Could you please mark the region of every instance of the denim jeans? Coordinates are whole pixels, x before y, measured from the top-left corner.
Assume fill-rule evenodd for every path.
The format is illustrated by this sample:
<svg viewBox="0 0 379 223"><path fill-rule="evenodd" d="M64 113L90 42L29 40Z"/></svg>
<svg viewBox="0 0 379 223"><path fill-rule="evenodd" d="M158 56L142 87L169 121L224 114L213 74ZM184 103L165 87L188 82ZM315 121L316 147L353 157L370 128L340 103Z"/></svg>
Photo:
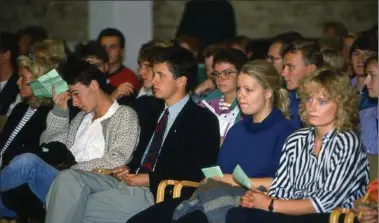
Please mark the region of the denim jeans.
<svg viewBox="0 0 379 223"><path fill-rule="evenodd" d="M51 185L53 181L59 172L57 169L43 161L43 160L34 154L30 153L26 153L15 157L5 168L0 171L0 191L4 192L22 185L23 184L27 183L30 188L41 201L45 204L46 196Z"/></svg>

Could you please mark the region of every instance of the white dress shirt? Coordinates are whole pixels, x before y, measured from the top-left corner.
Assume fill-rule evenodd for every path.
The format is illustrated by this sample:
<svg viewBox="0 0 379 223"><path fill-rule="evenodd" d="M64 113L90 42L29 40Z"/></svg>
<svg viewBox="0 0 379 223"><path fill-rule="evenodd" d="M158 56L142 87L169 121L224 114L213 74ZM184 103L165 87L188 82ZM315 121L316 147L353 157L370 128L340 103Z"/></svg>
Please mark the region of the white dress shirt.
<svg viewBox="0 0 379 223"><path fill-rule="evenodd" d="M100 158L104 155L105 147L105 143L102 125L101 126L101 121L110 118L117 110L119 106L116 100L110 107L106 113L101 117L93 120L95 113L93 112L89 113L85 116L78 129L73 146L70 149L75 158L76 162L89 161L96 158Z"/></svg>

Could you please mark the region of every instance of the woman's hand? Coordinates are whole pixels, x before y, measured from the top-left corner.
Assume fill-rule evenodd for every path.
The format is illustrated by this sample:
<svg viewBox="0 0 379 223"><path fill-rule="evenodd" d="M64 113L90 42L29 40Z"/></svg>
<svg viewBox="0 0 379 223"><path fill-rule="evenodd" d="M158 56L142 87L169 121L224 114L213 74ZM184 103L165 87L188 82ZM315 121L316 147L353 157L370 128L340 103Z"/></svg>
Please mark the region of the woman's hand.
<svg viewBox="0 0 379 223"><path fill-rule="evenodd" d="M268 196L261 192L257 191L253 189L246 192L245 194L241 199L240 205L243 207L250 208L254 208L263 210L268 211L268 206L269 206L272 199Z"/></svg>
<svg viewBox="0 0 379 223"><path fill-rule="evenodd" d="M353 210L355 212L356 216L361 216L358 220L362 223L377 223L378 214L378 210L376 208L372 208L368 206L361 204L357 204L357 202Z"/></svg>

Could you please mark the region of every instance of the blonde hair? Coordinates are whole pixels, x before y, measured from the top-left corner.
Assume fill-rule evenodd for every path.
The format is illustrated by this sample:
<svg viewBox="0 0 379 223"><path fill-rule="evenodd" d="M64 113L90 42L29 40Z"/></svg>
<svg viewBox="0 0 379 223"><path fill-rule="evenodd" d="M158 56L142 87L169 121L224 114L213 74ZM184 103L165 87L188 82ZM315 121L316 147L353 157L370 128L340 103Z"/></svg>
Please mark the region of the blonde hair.
<svg viewBox="0 0 379 223"><path fill-rule="evenodd" d="M343 56L340 50L334 49L324 49L323 51L322 49L322 54L324 62L324 65L327 66L334 71L338 73L339 73L343 70L345 63L344 57Z"/></svg>
<svg viewBox="0 0 379 223"><path fill-rule="evenodd" d="M283 82L282 78L273 65L265 60L254 60L246 63L241 69L240 73L247 74L252 77L259 82L259 83L264 89L268 89L272 90L273 94L272 101L272 106L280 110L287 119L291 118L290 117L289 104L289 98L287 90L283 88Z"/></svg>
<svg viewBox="0 0 379 223"><path fill-rule="evenodd" d="M65 50L65 45L63 41L62 40L52 39L46 39L44 40L36 43L32 46L31 51L32 57L37 60L40 59L48 61L53 65L54 65L54 68L58 68L61 65L67 61L67 56Z"/></svg>
<svg viewBox="0 0 379 223"><path fill-rule="evenodd" d="M358 132L359 130L359 113L358 104L359 96L350 85L349 77L340 73L335 72L329 68L324 67L317 70L312 74L305 78L299 87L298 92L300 99L300 104L299 111L301 119L306 125L309 125L305 105L307 99L312 93L323 92L325 97L330 100L334 101L337 105L336 121L335 122L334 127L340 131L347 131L352 130ZM318 89L314 92L309 88L311 84L315 84Z"/></svg>
<svg viewBox="0 0 379 223"><path fill-rule="evenodd" d="M32 80L36 80L37 79L48 72L52 69L54 65L52 64L47 60L40 58L37 60L33 60L30 58L25 56L21 56L17 58L18 67L21 68L25 68L31 73L32 79ZM31 107L36 108L40 107L41 106L52 106L53 102L52 99L50 99L33 97L29 99L24 99Z"/></svg>

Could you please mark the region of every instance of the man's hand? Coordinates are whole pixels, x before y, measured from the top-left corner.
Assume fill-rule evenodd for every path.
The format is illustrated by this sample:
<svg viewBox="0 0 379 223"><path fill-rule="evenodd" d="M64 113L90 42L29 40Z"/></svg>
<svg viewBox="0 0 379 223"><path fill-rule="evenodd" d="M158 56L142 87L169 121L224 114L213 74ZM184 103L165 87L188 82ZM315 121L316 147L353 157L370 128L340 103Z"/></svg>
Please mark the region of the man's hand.
<svg viewBox="0 0 379 223"><path fill-rule="evenodd" d="M214 83L211 79L208 79L206 80L197 86L194 92L197 94L200 94L208 90L214 90L216 87Z"/></svg>
<svg viewBox="0 0 379 223"><path fill-rule="evenodd" d="M112 169L112 173L114 176L115 177L120 180L122 179L122 177L127 175L127 173L128 175L130 170L128 166L122 166L120 167L119 167Z"/></svg>
<svg viewBox="0 0 379 223"><path fill-rule="evenodd" d="M126 182L128 185L133 186L149 186L149 175L147 174L127 174L122 177L122 180Z"/></svg>
<svg viewBox="0 0 379 223"><path fill-rule="evenodd" d="M128 96L132 94L133 94L134 90L133 85L130 83L126 82L121 84L112 92L111 97L113 100L116 100L124 96Z"/></svg>
<svg viewBox="0 0 379 223"><path fill-rule="evenodd" d="M52 93L54 104L59 108L63 110L67 110L68 108L68 103L67 103L70 98L70 93L67 91L64 92L58 95L56 95L56 92L54 86L52 86Z"/></svg>

